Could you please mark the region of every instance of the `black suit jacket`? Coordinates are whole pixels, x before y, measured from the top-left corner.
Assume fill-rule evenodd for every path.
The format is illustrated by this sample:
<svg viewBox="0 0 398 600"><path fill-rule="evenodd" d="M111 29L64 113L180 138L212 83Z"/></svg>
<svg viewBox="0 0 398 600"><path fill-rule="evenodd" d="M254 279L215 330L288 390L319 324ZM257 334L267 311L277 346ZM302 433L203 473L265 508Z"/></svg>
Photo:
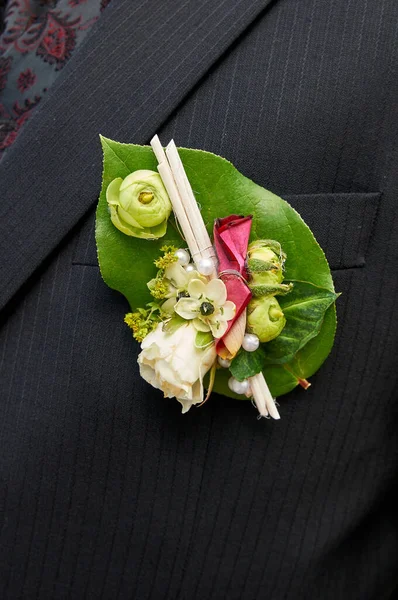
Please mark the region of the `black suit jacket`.
<svg viewBox="0 0 398 600"><path fill-rule="evenodd" d="M1 165L0 297L1 301L0 402L1 489L0 598L5 599L96 599L375 600L393 597L397 564L396 498L394 489L397 473L397 256L398 252L397 149L397 3L393 0L165 0L113 1ZM156 131L164 142L173 137L178 145L208 149L229 159L246 175L289 200L309 223L330 260L338 292L338 328L334 350L305 393L301 388L280 399L281 422L258 421L252 405L214 395L206 405L181 416L178 402L167 400L140 379L136 362L138 347L122 320L127 302L102 282L97 265L94 238L94 208L100 187L101 165L99 133L119 141L146 143Z"/></svg>

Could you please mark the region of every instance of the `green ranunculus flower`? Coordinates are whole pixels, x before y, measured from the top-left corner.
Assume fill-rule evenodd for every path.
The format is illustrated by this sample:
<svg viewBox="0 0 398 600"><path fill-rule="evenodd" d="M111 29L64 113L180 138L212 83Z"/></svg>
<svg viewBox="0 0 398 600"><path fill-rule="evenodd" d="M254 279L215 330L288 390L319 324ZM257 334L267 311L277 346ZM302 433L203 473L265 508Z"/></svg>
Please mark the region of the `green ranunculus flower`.
<svg viewBox="0 0 398 600"><path fill-rule="evenodd" d="M167 227L167 221L172 209L170 200L159 174L150 170L136 170L125 178L115 178L109 185L106 192L106 196L109 207L112 223L125 234L130 236L147 239L157 239L165 235Z"/></svg>

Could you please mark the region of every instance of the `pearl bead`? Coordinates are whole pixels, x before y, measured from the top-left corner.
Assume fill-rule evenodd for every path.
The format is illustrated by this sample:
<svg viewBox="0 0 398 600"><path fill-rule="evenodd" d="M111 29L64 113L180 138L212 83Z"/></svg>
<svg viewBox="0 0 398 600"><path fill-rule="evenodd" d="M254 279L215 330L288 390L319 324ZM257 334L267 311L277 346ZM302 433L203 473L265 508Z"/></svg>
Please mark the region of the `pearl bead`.
<svg viewBox="0 0 398 600"><path fill-rule="evenodd" d="M260 342L258 336L254 334L246 333L243 338L242 345L243 349L247 351L248 352L253 352L258 349Z"/></svg>
<svg viewBox="0 0 398 600"><path fill-rule="evenodd" d="M230 390L239 395L244 395L249 392L250 386L248 380L245 380L241 382L237 380L233 377L231 377L228 381L228 386Z"/></svg>
<svg viewBox="0 0 398 600"><path fill-rule="evenodd" d="M188 265L190 261L190 256L187 250L183 249L178 249L175 253L176 258L177 256L177 263L184 267Z"/></svg>
<svg viewBox="0 0 398 600"><path fill-rule="evenodd" d="M227 359L223 358L219 356L218 357L218 364L223 368L228 369L230 366L231 365L231 361Z"/></svg>
<svg viewBox="0 0 398 600"><path fill-rule="evenodd" d="M214 263L212 259L210 258L203 258L198 261L197 266L199 273L205 276L208 276L212 274L214 270Z"/></svg>
<svg viewBox="0 0 398 600"><path fill-rule="evenodd" d="M190 263L185 266L185 268L186 272L190 273L196 270L196 268L194 264Z"/></svg>

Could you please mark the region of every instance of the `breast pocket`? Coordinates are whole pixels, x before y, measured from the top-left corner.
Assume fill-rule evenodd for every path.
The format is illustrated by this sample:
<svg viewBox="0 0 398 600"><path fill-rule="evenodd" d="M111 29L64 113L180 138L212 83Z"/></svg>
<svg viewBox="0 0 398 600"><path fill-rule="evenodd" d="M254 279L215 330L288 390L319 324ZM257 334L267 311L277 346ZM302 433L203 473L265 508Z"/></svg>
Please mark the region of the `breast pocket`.
<svg viewBox="0 0 398 600"><path fill-rule="evenodd" d="M380 199L380 193L325 193L323 194L311 194L289 195L283 196L303 218L313 232L319 244L323 248L332 270L352 269L365 266L367 250L371 237ZM93 210L83 224L79 233L73 257L73 264L98 267L98 263L95 240L95 211Z"/></svg>
<svg viewBox="0 0 398 600"><path fill-rule="evenodd" d="M381 193L333 193L331 194L310 194L290 195L284 197L297 211L312 230L318 242L323 249L332 270L350 269L365 266L367 252L377 214Z"/></svg>

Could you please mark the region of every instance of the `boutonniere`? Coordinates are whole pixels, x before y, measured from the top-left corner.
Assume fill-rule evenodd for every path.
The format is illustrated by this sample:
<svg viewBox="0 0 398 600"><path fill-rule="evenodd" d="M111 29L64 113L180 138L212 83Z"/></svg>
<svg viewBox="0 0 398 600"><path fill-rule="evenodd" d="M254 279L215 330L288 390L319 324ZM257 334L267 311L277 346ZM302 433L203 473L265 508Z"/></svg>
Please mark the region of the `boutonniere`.
<svg viewBox="0 0 398 600"><path fill-rule="evenodd" d="M287 202L248 179L223 158L204 151L176 147L172 140L164 151L156 135L149 146L126 145L101 137L104 155L103 180L96 218L96 239L100 269L105 283L125 296L132 310L123 317L141 348L138 365L141 376L167 398L176 398L181 404L183 413L206 402L213 390L232 398L252 399L261 415L280 419L276 399L299 385L306 389L310 386L309 377L319 369L332 348L336 326L335 301L337 297L327 259L307 225Z"/></svg>

